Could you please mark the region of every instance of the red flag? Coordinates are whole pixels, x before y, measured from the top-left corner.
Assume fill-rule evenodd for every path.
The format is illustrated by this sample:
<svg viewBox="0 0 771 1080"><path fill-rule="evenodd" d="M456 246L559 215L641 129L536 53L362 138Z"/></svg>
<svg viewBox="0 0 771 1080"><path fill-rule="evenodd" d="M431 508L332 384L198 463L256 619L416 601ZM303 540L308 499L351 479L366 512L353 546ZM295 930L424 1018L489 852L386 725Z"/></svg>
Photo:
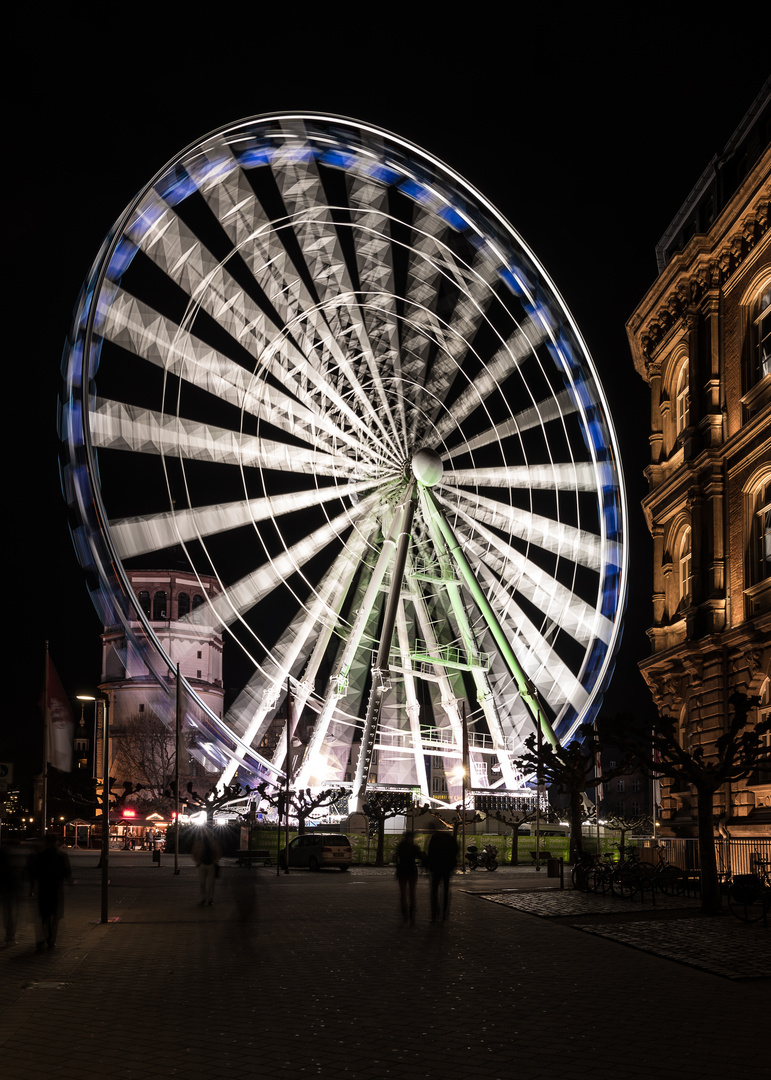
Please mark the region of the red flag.
<svg viewBox="0 0 771 1080"><path fill-rule="evenodd" d="M46 762L62 771L71 772L74 729L74 720L69 701L49 655L45 657L47 664L44 710L46 733Z"/></svg>

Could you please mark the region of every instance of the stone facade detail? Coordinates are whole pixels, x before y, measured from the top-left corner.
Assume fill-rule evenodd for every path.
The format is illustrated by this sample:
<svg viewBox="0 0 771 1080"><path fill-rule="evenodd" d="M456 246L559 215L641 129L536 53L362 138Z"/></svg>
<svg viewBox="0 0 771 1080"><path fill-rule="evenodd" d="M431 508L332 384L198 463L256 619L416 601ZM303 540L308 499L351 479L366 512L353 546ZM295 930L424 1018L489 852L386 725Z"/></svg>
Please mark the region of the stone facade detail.
<svg viewBox="0 0 771 1080"><path fill-rule="evenodd" d="M652 623L648 631L652 653L639 665L659 712L675 718L684 746L702 746L709 757L727 721L729 696L736 690L762 699L756 717L768 713L771 660L771 364L768 336L771 287L771 240L768 227L771 202L771 147L766 145L744 176L724 197L707 228L692 235L680 250L667 250L659 276L626 325L636 370L649 385L651 396L651 460L646 472L649 490L642 507L653 539ZM717 796L716 815L726 815L731 835L771 835L771 774L763 770ZM665 832L696 835L696 796L669 781L662 785L662 822ZM755 106L755 123L768 122L768 89ZM742 146L754 132L745 124ZM742 149L736 138L732 154ZM682 213L698 211L686 204ZM675 222L666 235L675 235Z"/></svg>

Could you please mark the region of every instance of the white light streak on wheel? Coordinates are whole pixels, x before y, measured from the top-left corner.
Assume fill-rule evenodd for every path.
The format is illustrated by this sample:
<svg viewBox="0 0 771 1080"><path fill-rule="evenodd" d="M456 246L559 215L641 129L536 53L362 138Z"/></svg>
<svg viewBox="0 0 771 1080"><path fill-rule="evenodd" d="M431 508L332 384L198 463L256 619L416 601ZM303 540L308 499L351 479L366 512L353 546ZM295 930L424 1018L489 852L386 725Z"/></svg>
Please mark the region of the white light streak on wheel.
<svg viewBox="0 0 771 1080"><path fill-rule="evenodd" d="M126 209L103 246L84 288L66 353L62 421L65 493L76 515L75 541L105 622L122 622L163 686L174 667L132 594L125 571L183 559L187 570L219 579L221 593L186 621L219 626L243 687L222 721L198 705L208 739L205 758L244 780L281 773L286 751L286 680L292 684L292 722L304 742L296 765L302 785L341 781L353 774L388 592L399 589L390 654L377 727L377 781L428 790L425 754L458 759L462 710L472 717L471 754L474 773L505 789L517 784L513 764L534 724L532 702L540 703L542 722L564 740L596 711L611 673L626 592L625 503L615 437L592 361L564 303L532 252L495 208L454 171L399 137L352 120L311 114L254 117L210 134L172 159ZM416 504L403 582L390 580L401 501L414 478L426 494ZM272 753L253 749L278 730Z"/></svg>

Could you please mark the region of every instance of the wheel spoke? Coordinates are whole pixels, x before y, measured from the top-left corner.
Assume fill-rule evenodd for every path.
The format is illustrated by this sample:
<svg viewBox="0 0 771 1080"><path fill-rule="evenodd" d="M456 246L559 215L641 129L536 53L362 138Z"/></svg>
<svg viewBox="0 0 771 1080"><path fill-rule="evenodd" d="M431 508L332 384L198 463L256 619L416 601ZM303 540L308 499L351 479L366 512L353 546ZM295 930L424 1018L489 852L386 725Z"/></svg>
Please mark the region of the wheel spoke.
<svg viewBox="0 0 771 1080"><path fill-rule="evenodd" d="M223 720L186 681L197 754L208 768L222 768L222 781L281 775L293 732L306 743L296 783L339 783L354 772L363 791L373 748L380 754L378 781L432 794L428 760L439 754L448 770L462 758L462 712L473 716L481 739L470 751L475 788L519 790L516 760L535 721L550 739L567 737L595 712L617 640L626 586L624 498L614 438L601 387L572 319L537 259L493 206L452 170L397 136L342 118L290 113L250 119L210 134L181 153L131 202L102 248L82 295L66 360L61 430L68 443L63 485L80 524L75 534L82 562L101 579L100 609L156 676L163 700L175 665L133 587L146 567L181 561L207 601L187 611L172 597L179 632L221 635L226 650L239 650L245 675ZM409 530L399 525L410 484L420 491ZM461 785L449 778L449 799L458 801Z"/></svg>

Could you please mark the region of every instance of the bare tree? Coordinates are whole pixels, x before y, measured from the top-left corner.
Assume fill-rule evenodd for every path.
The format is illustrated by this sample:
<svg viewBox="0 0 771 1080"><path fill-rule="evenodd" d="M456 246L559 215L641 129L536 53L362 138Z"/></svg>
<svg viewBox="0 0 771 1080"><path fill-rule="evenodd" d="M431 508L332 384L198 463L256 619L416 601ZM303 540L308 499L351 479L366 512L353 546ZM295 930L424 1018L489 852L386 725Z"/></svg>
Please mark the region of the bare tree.
<svg viewBox="0 0 771 1080"><path fill-rule="evenodd" d="M701 745L690 751L679 744L676 720L666 716L660 717L655 731L648 739L613 727L613 721L605 720L602 725L603 733L608 733L614 742L632 751L649 776L662 775L677 780L684 780L696 789L698 836L701 872L701 909L704 914L718 914L722 908L714 835L714 796L723 785L746 778L756 769L769 763L769 752L762 739L771 729L771 717L750 727L750 713L758 704L758 700L736 692L729 699L734 711L723 733L708 751Z"/></svg>
<svg viewBox="0 0 771 1080"><path fill-rule="evenodd" d="M619 850L623 859L626 847L625 840L627 833L638 833L643 830L649 833L653 825L653 821L650 815L641 814L630 817L624 815L616 814L605 819L608 827L620 832Z"/></svg>
<svg viewBox="0 0 771 1080"><path fill-rule="evenodd" d="M581 725L578 730L584 741L574 740L566 748L558 744L556 748L547 743L537 746L535 734L526 739L528 751L517 760L516 764L525 773L536 773L541 781L549 785L555 785L559 793L567 795L569 800L570 841L569 861L574 864L583 854L582 827L584 808L584 792L593 789L615 777L630 772L634 767L634 756L630 751L616 767L605 769L598 774L596 768L598 746L591 725Z"/></svg>
<svg viewBox="0 0 771 1080"><path fill-rule="evenodd" d="M491 815L496 820L512 828L512 840L511 865L519 865L518 845L519 841L519 828L536 820L539 815L537 809L534 805L533 808L525 811L504 808L496 811ZM557 816L550 811L545 812L541 811L540 815L543 820L548 821L556 820Z"/></svg>
<svg viewBox="0 0 771 1080"><path fill-rule="evenodd" d="M369 820L369 836L377 836L376 866L384 866L384 846L385 824L388 819L401 815L410 815L415 805L414 795L410 792L372 792L368 796L362 810Z"/></svg>
<svg viewBox="0 0 771 1080"><path fill-rule="evenodd" d="M235 781L221 789L214 788L204 795L199 794L194 788L193 782L189 781L185 786L189 797L179 800L188 807L192 807L199 811L205 811L209 826L213 823L215 812L227 806L241 817L246 817L246 810L240 810L229 805L249 795L252 789L248 786L244 787ZM173 780L164 794L173 799L175 790Z"/></svg>
<svg viewBox="0 0 771 1080"><path fill-rule="evenodd" d="M116 762L120 774L130 776L145 792L143 798L151 803L154 808L161 810L168 806L165 794L173 780L175 771L175 736L159 718L150 713L129 716L119 732L115 732Z"/></svg>
<svg viewBox="0 0 771 1080"><path fill-rule="evenodd" d="M314 810L332 805L347 793L344 788L330 788L314 793L311 788L290 790L289 797L290 813L294 812L298 821L298 834L305 834L307 821ZM285 808L285 789L270 785L267 781L258 785L257 790L265 801L271 806L278 810L279 816L283 815Z"/></svg>

